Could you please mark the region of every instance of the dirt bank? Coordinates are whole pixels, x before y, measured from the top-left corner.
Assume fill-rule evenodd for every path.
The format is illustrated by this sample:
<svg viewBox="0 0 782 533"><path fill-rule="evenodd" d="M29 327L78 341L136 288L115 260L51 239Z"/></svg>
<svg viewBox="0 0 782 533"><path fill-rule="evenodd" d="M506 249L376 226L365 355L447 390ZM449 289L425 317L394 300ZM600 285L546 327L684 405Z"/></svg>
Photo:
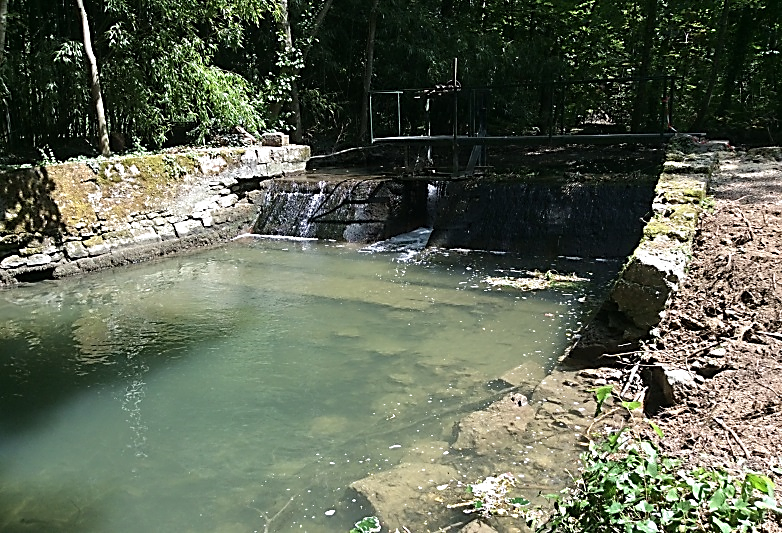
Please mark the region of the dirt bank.
<svg viewBox="0 0 782 533"><path fill-rule="evenodd" d="M664 315L655 338L643 347L643 362L685 371L683 381L674 387L675 404L659 410L655 417L666 436L662 444L667 452L693 464L724 467L738 471L747 469L768 474L774 479L778 490L782 482L782 260L782 148L765 148L724 154L709 186L715 205L700 218L688 273ZM782 531L782 520L776 516L776 521L766 524L764 531Z"/></svg>

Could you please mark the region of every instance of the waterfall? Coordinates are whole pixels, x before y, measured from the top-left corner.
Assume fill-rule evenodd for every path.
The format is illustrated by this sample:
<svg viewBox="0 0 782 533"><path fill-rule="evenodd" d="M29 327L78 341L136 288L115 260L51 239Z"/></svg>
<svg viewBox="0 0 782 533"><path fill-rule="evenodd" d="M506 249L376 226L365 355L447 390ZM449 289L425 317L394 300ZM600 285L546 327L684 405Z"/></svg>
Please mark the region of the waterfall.
<svg viewBox="0 0 782 533"><path fill-rule="evenodd" d="M346 177L342 175L332 176L321 174L316 179L310 175L284 177L262 183L264 192L255 196L253 201L258 207L258 216L253 226L253 234L328 239L342 241L366 243L381 240L393 235L410 231L426 224L426 195L424 182L412 183L403 183L396 180L377 176Z"/></svg>
<svg viewBox="0 0 782 533"><path fill-rule="evenodd" d="M326 198L325 190L326 186L326 181L318 181L318 190L313 194L306 194L310 199L303 198L308 202L300 217L297 232L297 236L304 237L315 237L315 225L312 221L312 217L318 213L324 205Z"/></svg>

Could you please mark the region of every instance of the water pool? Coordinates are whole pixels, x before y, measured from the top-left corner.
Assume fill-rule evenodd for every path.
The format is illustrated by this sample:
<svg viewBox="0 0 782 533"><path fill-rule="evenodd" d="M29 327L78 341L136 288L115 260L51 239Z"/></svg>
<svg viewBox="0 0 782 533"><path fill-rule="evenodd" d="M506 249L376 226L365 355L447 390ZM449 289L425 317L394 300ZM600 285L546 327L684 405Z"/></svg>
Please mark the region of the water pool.
<svg viewBox="0 0 782 533"><path fill-rule="evenodd" d="M0 531L150 532L346 531L367 512L346 490L351 481L400 463L413 448L444 448L452 438L454 423L466 412L496 397L493 381L509 369L524 364L532 384L550 370L585 314L590 298L619 267L615 264L562 259L552 262L506 255L443 251L420 256L377 253L329 242L256 240L138 266L0 292ZM528 293L493 289L481 280L530 268L571 270L592 280L582 288Z"/></svg>

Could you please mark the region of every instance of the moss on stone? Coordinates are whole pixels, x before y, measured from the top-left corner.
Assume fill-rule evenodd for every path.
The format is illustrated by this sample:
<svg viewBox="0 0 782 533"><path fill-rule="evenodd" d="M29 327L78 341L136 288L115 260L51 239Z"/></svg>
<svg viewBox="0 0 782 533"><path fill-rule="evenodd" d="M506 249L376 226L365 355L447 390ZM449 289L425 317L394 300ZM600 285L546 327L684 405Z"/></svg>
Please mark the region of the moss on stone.
<svg viewBox="0 0 782 533"><path fill-rule="evenodd" d="M694 235L694 224L686 224L678 223L670 218L655 216L644 228L644 237L649 240L653 240L657 237L662 235L681 242L689 242Z"/></svg>
<svg viewBox="0 0 782 533"><path fill-rule="evenodd" d="M664 173L660 177L656 191L659 198L670 204L682 204L695 203L699 204L705 199L708 177L707 175L679 175Z"/></svg>
<svg viewBox="0 0 782 533"><path fill-rule="evenodd" d="M83 242L84 246L89 248L95 246L105 244L105 240L102 236L98 235L99 236L94 236L88 239Z"/></svg>

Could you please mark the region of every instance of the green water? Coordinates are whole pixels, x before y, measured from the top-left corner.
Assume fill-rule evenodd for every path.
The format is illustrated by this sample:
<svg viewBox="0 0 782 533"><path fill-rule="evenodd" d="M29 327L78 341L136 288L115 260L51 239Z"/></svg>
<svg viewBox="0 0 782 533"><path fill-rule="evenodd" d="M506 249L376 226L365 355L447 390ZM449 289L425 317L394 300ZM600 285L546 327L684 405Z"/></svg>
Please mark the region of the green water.
<svg viewBox="0 0 782 533"><path fill-rule="evenodd" d="M238 532L294 530L316 532L347 531L355 520L367 514L347 488L352 481L397 464L417 449L446 450L458 418L496 397L494 379L520 364L525 365L532 384L549 370L583 317L586 301L617 265L569 261L556 266L594 279L585 289L534 293L492 290L480 279L513 269L552 267L508 256L444 252L420 261L400 262L394 254L368 254L332 243L257 240L154 263L0 292L0 532Z"/></svg>

